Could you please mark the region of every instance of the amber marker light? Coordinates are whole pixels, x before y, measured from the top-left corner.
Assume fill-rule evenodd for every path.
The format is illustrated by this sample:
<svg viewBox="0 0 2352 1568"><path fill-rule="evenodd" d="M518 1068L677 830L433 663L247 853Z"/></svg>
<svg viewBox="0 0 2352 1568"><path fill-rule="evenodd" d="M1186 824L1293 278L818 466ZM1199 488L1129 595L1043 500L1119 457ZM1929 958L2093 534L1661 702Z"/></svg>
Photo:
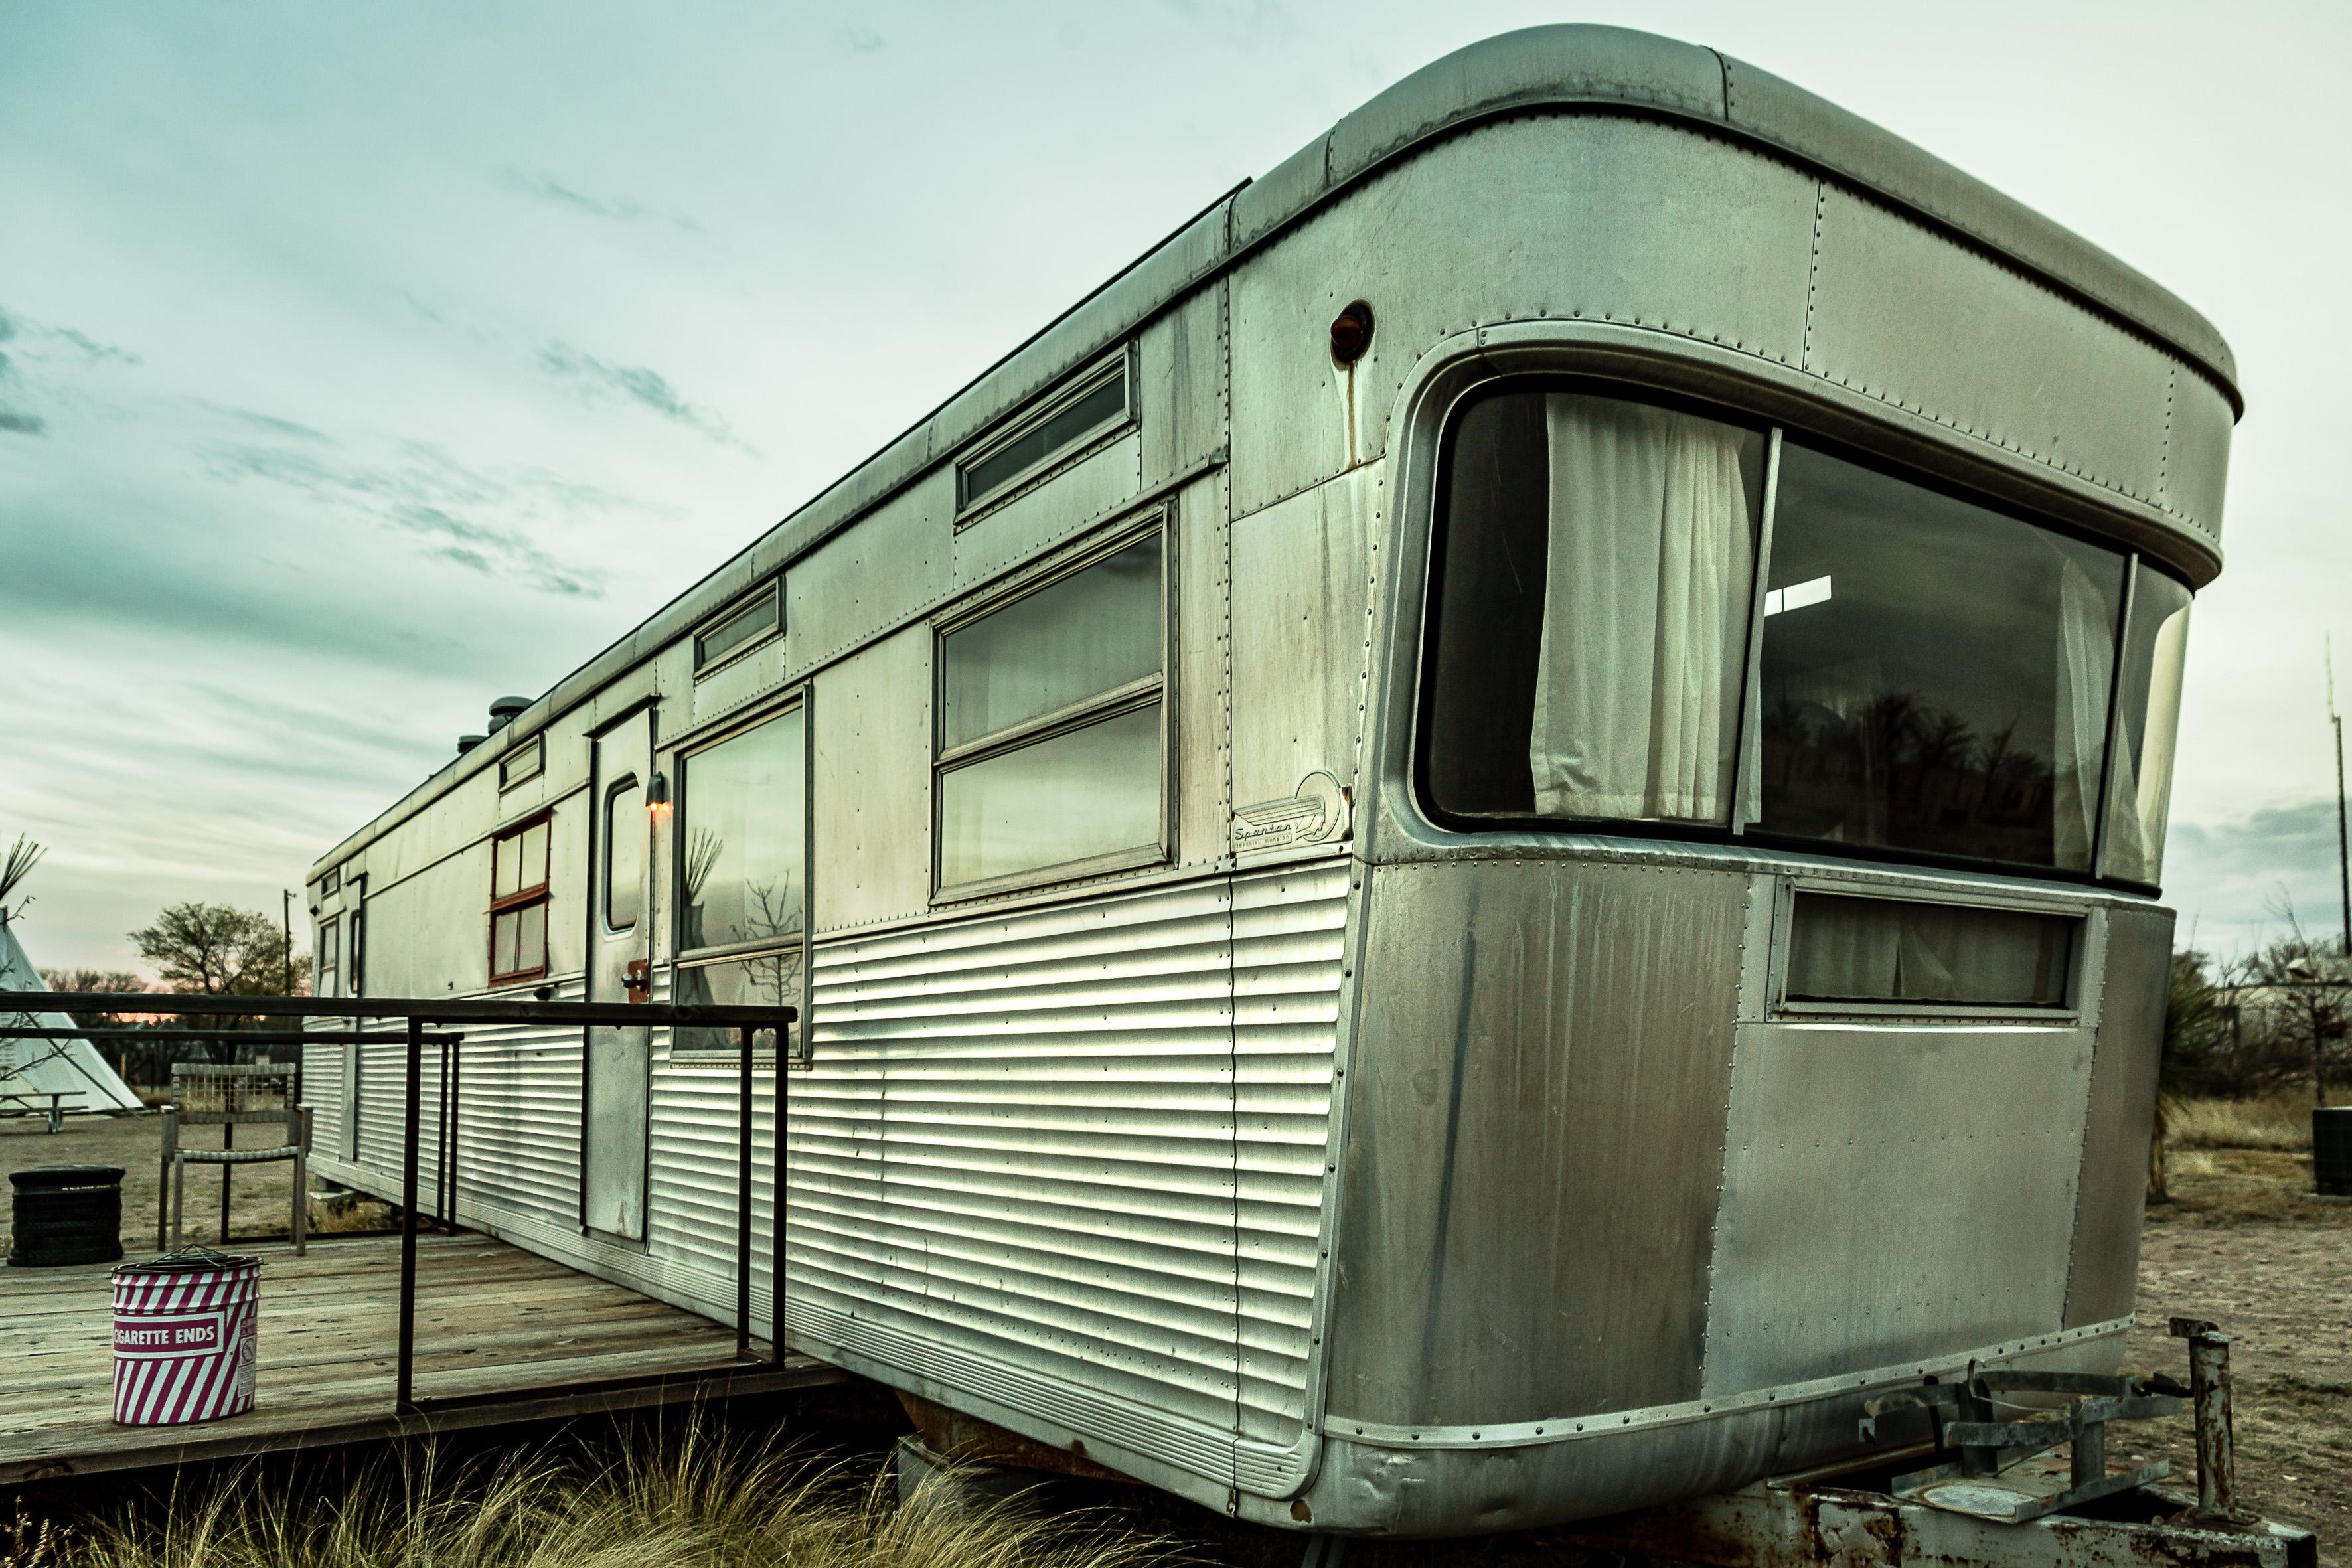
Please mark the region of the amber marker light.
<svg viewBox="0 0 2352 1568"><path fill-rule="evenodd" d="M657 772L652 774L647 787L646 803L649 816L656 826L668 819L672 807L669 786L666 774Z"/></svg>
<svg viewBox="0 0 2352 1568"><path fill-rule="evenodd" d="M1372 310L1368 303L1359 300L1349 305L1333 320L1329 331L1332 357L1340 365L1352 364L1367 351L1373 336L1374 323Z"/></svg>

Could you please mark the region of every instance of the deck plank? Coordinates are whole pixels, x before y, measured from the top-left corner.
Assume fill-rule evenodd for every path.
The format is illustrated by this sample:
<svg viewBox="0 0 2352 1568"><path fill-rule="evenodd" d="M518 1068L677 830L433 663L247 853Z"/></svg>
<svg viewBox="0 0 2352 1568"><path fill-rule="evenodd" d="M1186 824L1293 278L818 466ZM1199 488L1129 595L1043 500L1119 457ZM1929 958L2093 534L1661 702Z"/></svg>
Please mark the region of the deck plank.
<svg viewBox="0 0 2352 1568"><path fill-rule="evenodd" d="M731 1329L483 1236L419 1236L415 1393L428 1409L403 1415L393 1410L399 1268L398 1237L317 1238L300 1258L283 1242L241 1247L264 1258L256 1409L243 1415L184 1427L121 1427L111 1422L110 1300L108 1266L0 1273L0 1337L11 1372L0 1394L0 1481L152 1465L686 1400L721 1391L748 1392L841 1381L843 1373L803 1357L733 1367L719 1384L672 1376L730 1363L735 1343ZM593 1387L618 1377L648 1381L630 1388Z"/></svg>

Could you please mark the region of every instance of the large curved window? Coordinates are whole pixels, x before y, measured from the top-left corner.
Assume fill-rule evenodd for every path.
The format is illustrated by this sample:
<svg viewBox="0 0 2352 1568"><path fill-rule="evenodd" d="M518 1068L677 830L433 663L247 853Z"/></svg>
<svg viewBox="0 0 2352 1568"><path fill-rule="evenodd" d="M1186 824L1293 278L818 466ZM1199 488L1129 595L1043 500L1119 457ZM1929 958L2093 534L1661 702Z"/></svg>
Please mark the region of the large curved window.
<svg viewBox="0 0 2352 1568"><path fill-rule="evenodd" d="M1465 412L1453 435L1428 772L1440 808L1462 815L1727 822L1729 811L1766 444L1761 433L1668 408L1570 392L1488 396Z"/></svg>
<svg viewBox="0 0 2352 1568"><path fill-rule="evenodd" d="M1761 642L1759 800L1754 832L2077 871L2090 871L2124 578L2124 556L1790 442L1783 443Z"/></svg>
<svg viewBox="0 0 2352 1568"><path fill-rule="evenodd" d="M1677 826L1874 853L2089 874L2104 847L2105 875L2152 885L2159 868L2189 593L2145 563L1766 429L1569 384L1508 388L1474 399L1448 428L1442 468L1419 768L1426 803L1456 826L1575 821ZM2125 630L2126 574L2136 571L2129 630Z"/></svg>

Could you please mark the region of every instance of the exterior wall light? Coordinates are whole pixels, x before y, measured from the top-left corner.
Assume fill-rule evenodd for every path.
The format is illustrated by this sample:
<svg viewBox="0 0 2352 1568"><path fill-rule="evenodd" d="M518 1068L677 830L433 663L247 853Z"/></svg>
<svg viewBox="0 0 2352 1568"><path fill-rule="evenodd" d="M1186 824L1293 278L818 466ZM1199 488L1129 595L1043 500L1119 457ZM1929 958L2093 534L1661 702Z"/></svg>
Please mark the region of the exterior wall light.
<svg viewBox="0 0 2352 1568"><path fill-rule="evenodd" d="M1358 300L1346 307L1332 322L1330 328L1330 344L1333 360L1340 365L1351 365L1370 348L1374 328L1371 308L1366 301Z"/></svg>
<svg viewBox="0 0 2352 1568"><path fill-rule="evenodd" d="M646 808L653 822L657 825L666 820L671 813L672 805L669 785L666 774L656 771L650 777L646 796Z"/></svg>

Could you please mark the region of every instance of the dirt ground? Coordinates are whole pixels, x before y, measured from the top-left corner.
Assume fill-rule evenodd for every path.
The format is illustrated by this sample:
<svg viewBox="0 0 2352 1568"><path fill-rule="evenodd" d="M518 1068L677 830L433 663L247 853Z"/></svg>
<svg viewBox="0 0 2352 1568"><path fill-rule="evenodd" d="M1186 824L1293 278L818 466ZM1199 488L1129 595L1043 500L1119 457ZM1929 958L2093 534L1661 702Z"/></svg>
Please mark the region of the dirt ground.
<svg viewBox="0 0 2352 1568"><path fill-rule="evenodd" d="M2144 1230L2138 1308L2141 1323L2129 1342L2126 1370L2186 1375L2185 1347L2166 1334L2172 1315L2212 1318L2231 1333L2241 1500L2273 1517L2303 1523L2320 1533L2323 1561L2352 1564L2352 1204L2314 1199L2309 1155L2253 1150L2179 1152L2172 1162L2173 1203L2150 1209ZM128 1256L143 1255L154 1238L161 1125L153 1115L72 1119L54 1136L37 1119L0 1121L0 1172L65 1163L116 1164L124 1167L124 1237ZM233 1237L285 1236L290 1214L290 1164L238 1168L234 1180ZM2178 1487L2193 1490L2195 1460L2186 1416L2116 1430L2113 1454L2171 1460ZM187 1213L190 1241L218 1245L219 1173L191 1173ZM1511 1554L1492 1542L1476 1558L1501 1562ZM5 1244L8 1219L0 1213L0 1244Z"/></svg>
<svg viewBox="0 0 2352 1568"><path fill-rule="evenodd" d="M2310 1156L2265 1151L2219 1150L2175 1154L2169 1181L2174 1202L2149 1209L2143 1237L2137 1327L2127 1352L2128 1371L2165 1371L2186 1382L2186 1346L2168 1337L2168 1319L2175 1315L2211 1319L2234 1336L2231 1357L2241 1502L2274 1518L2302 1523L2319 1533L2324 1562L2352 1563L2352 1203L2314 1198ZM2157 1440L2134 1444L2118 1428L2112 1452L2170 1459L2182 1489L2194 1489L2191 1430L2186 1415L2140 1426Z"/></svg>
<svg viewBox="0 0 2352 1568"><path fill-rule="evenodd" d="M157 1232L162 1117L153 1112L114 1117L68 1116L63 1131L50 1135L40 1117L0 1121L0 1173L61 1164L114 1165L123 1167L123 1241L127 1257L152 1256ZM232 1237L283 1237L290 1233L292 1169L290 1161L236 1167L231 1181ZM184 1215L187 1243L220 1246L221 1171L190 1168ZM222 1127L189 1129L184 1139L194 1146L219 1148ZM243 1144L255 1146L275 1130L268 1125L239 1128ZM0 1213L0 1243L11 1234L11 1216Z"/></svg>

